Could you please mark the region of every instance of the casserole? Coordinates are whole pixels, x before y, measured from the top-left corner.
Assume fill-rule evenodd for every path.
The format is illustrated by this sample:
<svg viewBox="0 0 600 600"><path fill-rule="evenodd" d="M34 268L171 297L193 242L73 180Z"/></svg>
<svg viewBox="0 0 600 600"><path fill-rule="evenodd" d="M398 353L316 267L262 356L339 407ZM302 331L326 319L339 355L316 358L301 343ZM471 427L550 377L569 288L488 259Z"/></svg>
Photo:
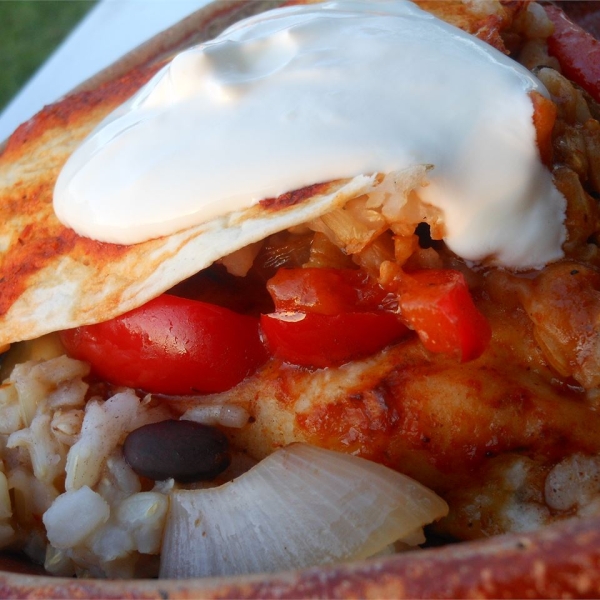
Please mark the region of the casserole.
<svg viewBox="0 0 600 600"><path fill-rule="evenodd" d="M552 348L548 349L553 340L552 333L544 330L544 322L535 320L535 316L537 308L536 302L538 301L537 294L538 290L534 289L532 295L530 290L523 291L523 287L527 285L523 278L517 277L516 279L516 283L508 276L503 280L504 275L502 271L492 277L500 277L497 287L511 289L513 294L518 296L520 294L527 299L525 301L521 300L524 304L528 304L529 308L525 309L529 317L537 328L535 335L535 341L539 344L544 344L548 353L548 350L552 359L548 359L547 354L545 356L545 360L534 366L537 370L536 374L540 375L540 367L542 372L547 369L554 375L557 370L564 378L573 376L577 380L579 384L590 388L594 388L593 373L593 368L588 368L585 364L576 362L576 366L572 368L572 359L568 356L564 359L567 364L563 364L560 353L552 353ZM250 433L249 437L244 440L244 433L242 430L239 435L236 432L233 437L238 439L237 443L241 446L247 445L258 444L259 450L254 452L259 455L264 450L260 450L260 443L267 443L275 446L282 443L277 437L280 433L275 429L270 434L264 435L265 431L263 424L261 409L260 407L253 407L253 417L257 420L254 422L259 424L253 428L254 433ZM550 434L549 438L552 438L552 435L556 435L555 440L560 439L563 444L566 438L568 440L568 444L572 444L578 451L581 445L587 452L589 447L587 444L589 444L584 434L579 432L579 431L576 425L571 431L565 431L559 428L565 424L560 425L561 421L565 418L565 413L559 411L558 415L555 415L556 420L552 422L552 416L550 413L550 420L551 426L545 429L546 434L558 428L559 434ZM426 479L428 483L439 479L442 470L437 466L438 473L428 473L428 468L423 468L423 456L428 456L426 451L425 455L423 455L418 453L412 456L415 462L412 467L413 473L419 473L420 477ZM385 380L387 385L392 387L397 390L402 388L402 386L411 385L402 378L398 379L398 365L403 363L399 362L398 356L393 355L394 371L395 375L390 379L385 373L383 380ZM7 155L10 156L19 146L19 142L23 142L27 136L32 132L31 126L36 124L34 123L28 127L24 128L20 131L21 138L18 134L12 139L7 151ZM576 253L583 252L582 247L581 240L577 246L575 243L578 239L572 233L569 239L573 244L571 260L582 261L582 255ZM417 343L411 342L411 346L403 346L404 350L410 347L411 349L408 354L402 353L405 357L408 356L411 361L420 355L423 351L421 347L416 345ZM317 434L317 437L322 437L318 427L314 425L314 421L311 425L310 416L306 422L309 425L305 427L305 431L309 433L309 436ZM510 441L509 446L511 449L518 446L521 442L517 436L519 441L515 443L511 437L512 433L506 434L511 431L505 427L507 427L505 423L501 422L500 428L504 428L503 433ZM569 386L573 384L566 380L560 384L561 390L564 394L573 392L573 395L580 392L577 390L570 390ZM519 327L523 326L531 329L531 324L525 325L524 314L519 314L516 323L513 324L513 327ZM562 264L555 268L559 271L562 267L563 271L566 269L572 274L576 270L572 263L567 265ZM543 291L539 293L545 294L549 286L550 292L552 292L552 285L545 285L545 281L541 280L538 285ZM486 534L491 532L485 529L485 519L481 519L479 522L478 527L482 527L482 530L478 532L476 531L475 535L483 533ZM368 443L363 442L359 437L357 448L365 455L365 448L368 448ZM464 517L469 512L467 511L462 513L462 514L454 525L456 528L457 526L460 531L461 527L460 519ZM469 370L468 366L466 371L471 382L476 376L476 372ZM255 397L251 384L241 393L247 393L254 397ZM524 398L526 394L523 393L523 388L518 388L519 390L521 406L525 402ZM255 431L260 428L261 434L261 442L256 442ZM492 454L498 452L498 448L502 448L502 439L498 447L494 447L490 452L488 444L488 451ZM461 500L461 489L454 500L460 507ZM491 380L489 378L491 371L488 364L485 369L488 382ZM579 581L578 585L581 586L579 593L587 593L584 589L585 585ZM404 363L404 367L401 371L409 372L409 367L411 363ZM490 481L493 485L495 475L492 467L491 472ZM428 396L422 391L417 394L420 399L425 398ZM593 269L589 272L585 272L589 274L589 279L593 284ZM419 435L421 435L421 443L427 444L423 437L423 431L418 431ZM60 119L64 117L60 113L56 113L51 116ZM500 351L496 356L496 360L499 358L504 361L504 357ZM53 313L51 312L46 314L46 321L50 320ZM452 521L448 521L448 530L452 531ZM543 464L542 469L543 474L546 475L545 469L550 468ZM514 345L509 344L508 347L514 353ZM439 361L436 365L436 371L439 372L440 364ZM454 366L448 367L450 372L454 373ZM460 429L455 429L454 434L460 434ZM17 285L12 289L18 293L19 291ZM269 435L274 435L274 441L269 439ZM493 289L488 291L492 296L494 292ZM496 326L495 331L503 331ZM69 243L68 239L63 238L64 242ZM569 407L569 408L575 411L574 405ZM432 242L436 241L434 233L433 238ZM547 359L551 364L548 366L546 362ZM539 431L534 429L536 434L539 435ZM572 232L576 229L572 224ZM583 293L587 289L584 284ZM585 425L589 427L590 423L586 422ZM568 153L564 154L568 159L569 157ZM280 397L275 392L274 397ZM43 319L37 318L38 323ZM533 475L535 479L535 468L534 468ZM531 361L530 357L525 360L527 361ZM543 535L552 535L550 532ZM535 384L537 385L540 383L536 380ZM534 352L539 354L539 349ZM489 441L486 439L484 446ZM514 302L514 298L511 298L511 302ZM506 317L505 312L501 316ZM531 422L528 422L528 426L531 426ZM477 449L477 443L473 446ZM467 471L473 467L469 466L467 470ZM567 220L569 219L569 215L567 213ZM526 351L527 353L530 349L528 347ZM575 223L580 224L576 220L575 218ZM464 525L461 531L465 530ZM590 250L586 246L585 250ZM504 308L505 310L508 306L507 304ZM490 313L488 312L488 318L490 317ZM302 380L299 376L297 380ZM467 525L467 527L472 527L472 525ZM548 80L551 82L554 80L550 79ZM375 375L377 376L381 378L381 375ZM502 472L502 466L499 471ZM435 483L432 485L441 485ZM496 409L501 407L495 406ZM143 73L140 77L144 77ZM116 252L120 252L120 250L116 250ZM57 329L61 327L53 327ZM501 343L499 347L503 347ZM572 413L570 409L568 413ZM502 454L501 450L498 454ZM458 438L454 437L455 441ZM501 459L504 460L506 456ZM453 467L455 466L451 463L450 463ZM431 372L430 377L433 375ZM480 488L477 489L481 492ZM73 117L67 117L70 119ZM586 282L588 277L586 276ZM442 360L441 364L444 364Z"/></svg>

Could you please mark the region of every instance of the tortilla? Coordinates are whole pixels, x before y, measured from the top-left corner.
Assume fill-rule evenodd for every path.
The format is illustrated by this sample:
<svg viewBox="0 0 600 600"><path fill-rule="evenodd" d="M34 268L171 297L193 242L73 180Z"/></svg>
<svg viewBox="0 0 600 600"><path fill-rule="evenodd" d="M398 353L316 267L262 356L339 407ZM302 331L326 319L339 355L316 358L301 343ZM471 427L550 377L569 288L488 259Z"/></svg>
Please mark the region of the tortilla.
<svg viewBox="0 0 600 600"><path fill-rule="evenodd" d="M141 305L224 256L274 233L317 217L370 189L377 178L377 174L341 181L320 183L280 199L268 199L249 209L168 236L131 246L102 243L81 236L59 223L52 210L52 192L60 169L77 146L106 115L130 96L153 75L164 62L164 53L159 52L125 75L88 91L76 93L45 109L14 133L0 159L0 345L38 337L46 333L108 320ZM424 1L424 7L503 48L499 32L516 8L513 2L508 9L499 2L473 7L468 3L441 3ZM215 27L236 20L250 8L256 13L265 6L254 2L218 3L201 22L193 42L214 35Z"/></svg>

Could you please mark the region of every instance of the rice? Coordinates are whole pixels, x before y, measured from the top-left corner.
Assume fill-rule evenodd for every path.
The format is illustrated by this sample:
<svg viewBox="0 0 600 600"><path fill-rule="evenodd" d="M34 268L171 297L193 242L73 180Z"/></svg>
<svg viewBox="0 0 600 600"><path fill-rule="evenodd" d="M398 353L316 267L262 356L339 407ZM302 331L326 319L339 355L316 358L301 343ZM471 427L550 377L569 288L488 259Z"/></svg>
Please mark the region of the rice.
<svg viewBox="0 0 600 600"><path fill-rule="evenodd" d="M168 506L168 496L174 481L159 482L151 488L136 475L123 458L122 443L128 433L144 425L172 418L172 412L162 403L157 403L149 396L140 398L131 390L121 390L105 399L89 395L89 385L83 380L89 372L88 364L62 356L43 361L31 361L17 365L0 389L2 445L0 479L0 548L25 551L33 560L43 563L49 573L65 576L126 577L153 577L157 575L162 533ZM237 426L247 421L249 415L240 408L212 405L204 408L197 406L185 416L199 421Z"/></svg>

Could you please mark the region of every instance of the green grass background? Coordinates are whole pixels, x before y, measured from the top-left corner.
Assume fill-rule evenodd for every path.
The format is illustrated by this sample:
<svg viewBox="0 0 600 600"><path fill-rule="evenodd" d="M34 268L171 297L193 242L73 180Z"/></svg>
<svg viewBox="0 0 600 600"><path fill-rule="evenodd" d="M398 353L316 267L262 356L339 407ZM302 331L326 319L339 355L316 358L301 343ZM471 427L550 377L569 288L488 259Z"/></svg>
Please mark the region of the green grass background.
<svg viewBox="0 0 600 600"><path fill-rule="evenodd" d="M0 111L67 35L71 30L94 5L96 0L0 0Z"/></svg>

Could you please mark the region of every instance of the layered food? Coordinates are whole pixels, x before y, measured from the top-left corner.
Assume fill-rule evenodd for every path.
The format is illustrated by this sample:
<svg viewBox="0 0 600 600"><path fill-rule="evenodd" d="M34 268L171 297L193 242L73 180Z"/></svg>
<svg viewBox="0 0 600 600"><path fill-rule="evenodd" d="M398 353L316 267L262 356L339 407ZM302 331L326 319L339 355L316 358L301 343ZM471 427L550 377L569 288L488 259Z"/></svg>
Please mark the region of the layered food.
<svg viewBox="0 0 600 600"><path fill-rule="evenodd" d="M597 396L599 381L597 337L599 134L595 65L576 63L572 50L592 56L597 42L567 21L559 9L530 2L423 2L330 2L282 7L234 24L217 38L164 61L154 61L96 90L67 98L16 130L0 158L2 233L0 342L3 346L0 431L3 437L0 535L3 548L22 551L58 575L185 577L280 570L394 552L441 540L447 543L536 528L598 512L599 474Z"/></svg>

